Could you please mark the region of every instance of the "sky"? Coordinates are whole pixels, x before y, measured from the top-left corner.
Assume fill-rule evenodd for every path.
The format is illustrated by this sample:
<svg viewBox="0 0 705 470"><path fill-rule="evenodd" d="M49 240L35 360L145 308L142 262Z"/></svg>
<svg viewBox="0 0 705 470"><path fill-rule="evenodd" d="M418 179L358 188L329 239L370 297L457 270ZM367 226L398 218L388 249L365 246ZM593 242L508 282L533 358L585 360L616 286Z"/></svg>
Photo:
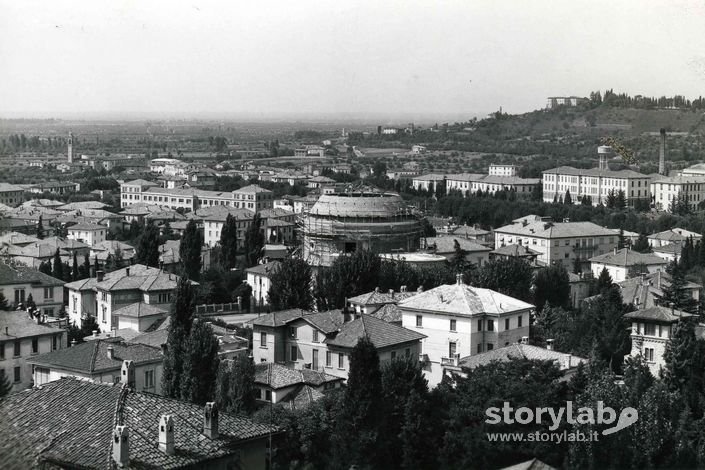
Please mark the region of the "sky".
<svg viewBox="0 0 705 470"><path fill-rule="evenodd" d="M588 95L590 91L609 88L631 94L700 96L705 88L705 1L655 0L458 0L454 1L238 0L213 1L85 0L0 0L0 117L55 117L83 115L144 115L189 117L227 115L277 116L290 115L331 116L343 115L424 116L476 115L500 109L516 114L544 107L547 96Z"/></svg>

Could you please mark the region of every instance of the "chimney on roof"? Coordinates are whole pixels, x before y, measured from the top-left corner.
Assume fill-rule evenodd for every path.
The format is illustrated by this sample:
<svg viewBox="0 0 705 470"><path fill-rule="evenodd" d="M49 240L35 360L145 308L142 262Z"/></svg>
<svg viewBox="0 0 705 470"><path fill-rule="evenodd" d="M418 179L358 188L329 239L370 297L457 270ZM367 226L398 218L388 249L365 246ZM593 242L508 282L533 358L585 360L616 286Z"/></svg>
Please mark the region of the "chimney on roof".
<svg viewBox="0 0 705 470"><path fill-rule="evenodd" d="M375 293L379 293L380 290L378 286L376 287L375 288Z"/></svg>
<svg viewBox="0 0 705 470"><path fill-rule="evenodd" d="M666 132L665 128L660 128L660 136L659 159L659 166L658 173L665 176L665 163L666 141Z"/></svg>
<svg viewBox="0 0 705 470"><path fill-rule="evenodd" d="M617 247L616 246L613 250L615 251L613 251L616 256L618 249L617 251Z"/></svg>
<svg viewBox="0 0 705 470"><path fill-rule="evenodd" d="M552 351L553 349L553 347L554 339L546 339L546 349Z"/></svg>
<svg viewBox="0 0 705 470"><path fill-rule="evenodd" d="M93 337L96 338L98 337L98 330L93 330L92 333L93 333Z"/></svg>
<svg viewBox="0 0 705 470"><path fill-rule="evenodd" d="M124 360L122 365L121 372L121 383L126 385L131 388L134 388L135 384L135 367L133 361L129 360Z"/></svg>
<svg viewBox="0 0 705 470"><path fill-rule="evenodd" d="M77 344L77 340L74 338L71 342L71 347L75 346Z"/></svg>
<svg viewBox="0 0 705 470"><path fill-rule="evenodd" d="M128 437L129 435L128 428L125 426L116 425L113 434L113 447L112 458L119 467L125 467L129 465L129 444Z"/></svg>
<svg viewBox="0 0 705 470"><path fill-rule="evenodd" d="M127 267L125 273L126 271L126 276L130 276L130 269L131 268Z"/></svg>
<svg viewBox="0 0 705 470"><path fill-rule="evenodd" d="M421 284L417 289L417 293L422 293L424 290L423 286Z"/></svg>
<svg viewBox="0 0 705 470"><path fill-rule="evenodd" d="M100 270L96 271L96 277L98 282L102 282L104 279L104 271Z"/></svg>
<svg viewBox="0 0 705 470"><path fill-rule="evenodd" d="M174 446L174 434L173 419L172 415L162 415L159 424L159 436L158 449L168 455L173 455L175 451Z"/></svg>
<svg viewBox="0 0 705 470"><path fill-rule="evenodd" d="M203 434L207 437L211 439L217 439L219 435L218 424L218 411L217 406L215 402L207 402L204 409L204 425Z"/></svg>
<svg viewBox="0 0 705 470"><path fill-rule="evenodd" d="M463 278L462 274L458 273L457 275L456 273L456 281L457 285L462 285L463 283Z"/></svg>
<svg viewBox="0 0 705 470"><path fill-rule="evenodd" d="M9 332L8 331L9 329L7 325L5 328L5 335L8 336L9 336Z"/></svg>
<svg viewBox="0 0 705 470"><path fill-rule="evenodd" d="M400 287L400 292L402 293L406 293L407 291L407 287L408 286L404 285Z"/></svg>
<svg viewBox="0 0 705 470"><path fill-rule="evenodd" d="M527 336L522 336L521 340L521 344L529 344L529 337Z"/></svg>
<svg viewBox="0 0 705 470"><path fill-rule="evenodd" d="M394 299L394 290L390 288L388 292L391 299Z"/></svg>
<svg viewBox="0 0 705 470"><path fill-rule="evenodd" d="M116 358L114 356L114 347L111 345L110 344L107 348L107 354L108 358L112 360L112 359Z"/></svg>

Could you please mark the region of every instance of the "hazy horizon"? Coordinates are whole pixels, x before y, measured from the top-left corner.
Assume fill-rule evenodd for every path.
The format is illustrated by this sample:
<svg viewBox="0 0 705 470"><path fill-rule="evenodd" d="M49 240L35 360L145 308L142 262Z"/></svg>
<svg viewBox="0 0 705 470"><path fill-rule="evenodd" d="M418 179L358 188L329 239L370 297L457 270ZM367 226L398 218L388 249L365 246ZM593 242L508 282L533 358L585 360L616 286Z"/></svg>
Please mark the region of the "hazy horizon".
<svg viewBox="0 0 705 470"><path fill-rule="evenodd" d="M0 0L0 60L6 71L0 91L0 116L5 118L210 119L280 120L355 119L385 122L449 122L485 115L502 107L506 112L519 113L542 108L548 96L586 95L591 91L612 88L616 91L651 96L683 94L690 98L700 96L705 85L705 36L702 32L705 4L700 1L537 1L345 2L304 1L293 3L280 0L252 3L205 1L184 2L86 1L49 2Z"/></svg>

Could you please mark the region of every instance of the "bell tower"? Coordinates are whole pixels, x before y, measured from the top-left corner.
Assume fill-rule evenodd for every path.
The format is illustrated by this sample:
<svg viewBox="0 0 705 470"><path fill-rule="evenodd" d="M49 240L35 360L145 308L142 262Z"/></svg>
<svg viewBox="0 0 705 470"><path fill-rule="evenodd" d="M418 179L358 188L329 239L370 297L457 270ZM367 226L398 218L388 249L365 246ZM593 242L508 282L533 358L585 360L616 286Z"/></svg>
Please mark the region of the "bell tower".
<svg viewBox="0 0 705 470"><path fill-rule="evenodd" d="M68 146L67 151L68 159L68 163L72 163L73 161L73 136L72 132L69 132L69 134L67 146Z"/></svg>

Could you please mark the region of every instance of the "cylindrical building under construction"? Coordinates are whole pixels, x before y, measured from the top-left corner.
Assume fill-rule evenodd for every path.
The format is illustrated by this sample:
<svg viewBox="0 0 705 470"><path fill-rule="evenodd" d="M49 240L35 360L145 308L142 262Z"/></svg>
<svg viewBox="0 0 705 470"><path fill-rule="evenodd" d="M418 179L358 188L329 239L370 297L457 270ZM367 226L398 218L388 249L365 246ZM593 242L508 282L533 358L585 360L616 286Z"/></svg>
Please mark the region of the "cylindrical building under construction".
<svg viewBox="0 0 705 470"><path fill-rule="evenodd" d="M322 195L307 214L303 218L303 257L313 266L330 266L339 255L363 249L378 253L392 253L398 251L415 251L418 247L422 229L419 217L407 206L398 194L366 188L342 193Z"/></svg>

